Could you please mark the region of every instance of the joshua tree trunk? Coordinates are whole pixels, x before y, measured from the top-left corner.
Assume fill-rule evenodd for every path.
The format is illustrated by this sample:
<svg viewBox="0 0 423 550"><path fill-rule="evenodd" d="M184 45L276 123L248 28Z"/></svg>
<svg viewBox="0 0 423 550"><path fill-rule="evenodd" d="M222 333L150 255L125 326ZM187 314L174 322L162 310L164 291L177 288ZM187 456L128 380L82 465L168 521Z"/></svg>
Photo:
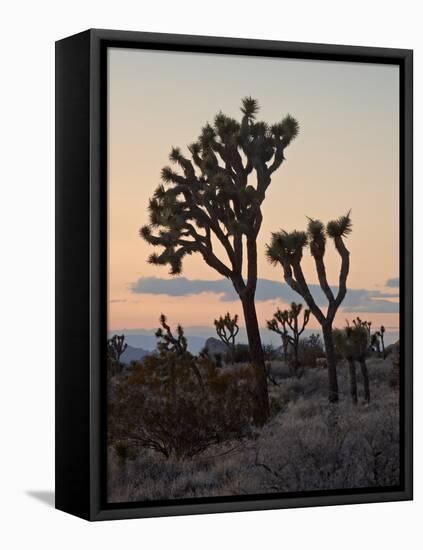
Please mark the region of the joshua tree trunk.
<svg viewBox="0 0 423 550"><path fill-rule="evenodd" d="M369 403L370 401L370 391L369 382L368 371L366 362L365 358L360 360L360 365L363 379L364 393L364 397L366 402Z"/></svg>
<svg viewBox="0 0 423 550"><path fill-rule="evenodd" d="M333 333L331 324L324 324L322 328L323 332L325 346L327 365L328 372L329 392L329 403L335 403L339 401L338 392L338 385L336 363L336 357L333 339Z"/></svg>
<svg viewBox="0 0 423 550"><path fill-rule="evenodd" d="M254 420L257 425L263 425L267 420L269 416L269 402L266 371L263 351L257 317L254 298L254 294L250 293L246 293L241 298L250 352L252 363L255 371L256 387L256 393L257 409Z"/></svg>
<svg viewBox="0 0 423 550"><path fill-rule="evenodd" d="M286 336L282 340L283 344L283 348L284 362L287 363L288 355L288 348L289 342Z"/></svg>
<svg viewBox="0 0 423 550"><path fill-rule="evenodd" d="M356 367L355 362L353 359L349 359L348 362L349 366L350 382L350 391L352 400L354 405L357 405L357 388L356 371Z"/></svg>
<svg viewBox="0 0 423 550"><path fill-rule="evenodd" d="M294 337L293 348L293 361L292 365L293 369L292 368L293 375L299 377L299 368L298 351L299 339L298 337Z"/></svg>

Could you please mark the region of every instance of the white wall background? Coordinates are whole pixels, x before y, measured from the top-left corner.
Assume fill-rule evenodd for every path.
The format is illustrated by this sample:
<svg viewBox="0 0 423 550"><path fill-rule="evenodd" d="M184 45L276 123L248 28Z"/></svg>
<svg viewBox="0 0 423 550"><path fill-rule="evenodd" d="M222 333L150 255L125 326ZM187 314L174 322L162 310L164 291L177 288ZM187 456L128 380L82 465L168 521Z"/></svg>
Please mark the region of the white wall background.
<svg viewBox="0 0 423 550"><path fill-rule="evenodd" d="M422 380L419 349L415 355L415 502L143 520L90 524L57 511L30 493L39 492L47 501L54 486L54 285L54 40L93 27L378 46L415 48L415 200L417 221L422 203L422 164L418 154L422 149L422 54L423 50L422 19L417 0L357 0L348 3L338 0L215 1L211 2L180 0L145 2L124 0L16 1L2 5L0 47L0 223L1 255L0 280L0 545L4 548L122 548L225 548L262 549L280 547L288 548L337 549L419 547L422 540L423 458L422 437L423 404L419 396ZM422 223L416 226L416 306L423 306L422 293L418 285L423 275L420 243L423 237ZM418 347L422 322L417 316L415 333Z"/></svg>

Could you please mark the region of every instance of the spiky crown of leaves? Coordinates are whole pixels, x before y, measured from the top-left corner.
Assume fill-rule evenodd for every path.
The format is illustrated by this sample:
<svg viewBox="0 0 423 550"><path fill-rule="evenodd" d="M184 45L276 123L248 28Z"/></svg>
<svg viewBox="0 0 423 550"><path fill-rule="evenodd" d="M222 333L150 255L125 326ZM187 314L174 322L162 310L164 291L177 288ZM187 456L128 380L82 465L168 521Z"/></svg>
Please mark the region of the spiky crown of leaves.
<svg viewBox="0 0 423 550"><path fill-rule="evenodd" d="M272 233L270 245L267 245L266 251L266 255L271 264L285 263L289 264L296 260L301 260L304 248L308 245L313 256L317 258L323 258L325 253L327 236L335 240L348 236L352 230L352 222L350 216L350 211L346 215L342 216L335 220L329 221L326 226L320 220L308 218L308 222L307 231L296 231L289 232L282 230L276 233Z"/></svg>
<svg viewBox="0 0 423 550"><path fill-rule="evenodd" d="M266 255L268 259L272 264L283 263L287 262L288 263L295 259L301 260L304 247L308 244L308 237L305 231L296 231L288 232L282 229L280 232L272 233L271 244L266 247Z"/></svg>
<svg viewBox="0 0 423 550"><path fill-rule="evenodd" d="M173 147L168 158L179 170L166 165L161 172L162 183L158 186L148 205L150 223L140 229L140 236L154 246L163 246L163 252L149 256L149 262L158 265L169 265L171 274L181 273L183 257L196 252L205 252L205 247L211 247L210 231L216 233L219 241L236 234L241 235L253 231L271 174L278 168L284 159L284 150L299 133L299 123L289 114L280 122L270 126L266 122L256 121L259 106L257 100L246 96L242 101L241 110L243 116L240 122L220 112L215 117L212 125L208 123L204 126L198 139L188 147L191 159L184 155L179 148ZM267 176L255 186L248 184L248 175L257 168Z"/></svg>

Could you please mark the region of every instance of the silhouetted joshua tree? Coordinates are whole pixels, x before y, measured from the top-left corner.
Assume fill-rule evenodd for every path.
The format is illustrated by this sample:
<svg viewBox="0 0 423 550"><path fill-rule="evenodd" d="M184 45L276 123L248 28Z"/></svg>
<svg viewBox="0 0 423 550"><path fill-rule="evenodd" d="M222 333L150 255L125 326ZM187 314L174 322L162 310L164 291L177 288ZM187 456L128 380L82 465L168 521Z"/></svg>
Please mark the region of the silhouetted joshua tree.
<svg viewBox="0 0 423 550"><path fill-rule="evenodd" d="M354 343L352 335L352 328L348 326L343 330L335 329L333 334L334 338L335 348L338 353L347 360L349 367L350 391L352 402L356 405L358 400L357 393L356 363L356 355Z"/></svg>
<svg viewBox="0 0 423 550"><path fill-rule="evenodd" d="M376 351L378 357L381 357L380 340L380 333L381 332L377 331L371 335L371 346L374 351Z"/></svg>
<svg viewBox="0 0 423 550"><path fill-rule="evenodd" d="M292 365L294 374L298 376L298 369L299 365L298 352L300 338L310 318L310 310L304 309L302 323L299 322L299 317L303 308L302 304L297 304L292 301L290 309L282 311L278 308L273 317L270 321L267 321L267 328L272 331L281 335L283 345L285 361L286 360L287 348L290 343L293 349L293 358ZM287 326L291 330L292 335L288 333Z"/></svg>
<svg viewBox="0 0 423 550"><path fill-rule="evenodd" d="M216 329L217 334L223 343L227 345L231 358L232 364L234 363L235 353L235 340L237 335L239 331L238 320L238 315L235 315L232 319L228 311L224 317L220 316L218 320L214 320L214 324Z"/></svg>
<svg viewBox="0 0 423 550"><path fill-rule="evenodd" d="M370 338L368 329L368 325L359 318L353 320L352 337L354 343L355 357L358 362L359 362L363 379L364 393L365 402L370 402L370 388L368 372L366 359L367 359L370 348Z"/></svg>
<svg viewBox="0 0 423 550"><path fill-rule="evenodd" d="M384 339L384 335L386 331L384 326L382 325L379 330L378 333L380 340L382 348L382 353L383 359L386 359L386 355Z"/></svg>
<svg viewBox="0 0 423 550"><path fill-rule="evenodd" d="M171 275L181 274L183 259L188 255L200 253L206 263L224 277L230 279L242 303L251 356L256 378L256 424L263 424L269 416L269 403L265 365L255 305L255 296L257 280L257 239L262 223L262 205L273 174L285 160L285 149L298 134L299 127L297 122L290 114L280 122L270 126L264 122L256 121L256 115L259 109L257 101L249 97L243 99L241 109L243 116L241 122L220 113L215 117L213 125L206 123L197 141L188 147L191 159L184 155L179 148L172 148L169 158L180 170L164 167L161 174L163 184L159 185L149 203L150 223L140 229L141 236L151 245L163 247L162 252L151 254L149 262L158 265L169 265ZM256 175L254 185L248 182L251 174Z"/></svg>
<svg viewBox="0 0 423 550"><path fill-rule="evenodd" d="M383 357L384 360L386 357L386 352L385 348L384 335L386 331L385 327L382 325L380 328L380 330L375 332L371 337L371 346L376 349L376 351L379 357ZM358 317L357 320L361 320Z"/></svg>
<svg viewBox="0 0 423 550"><path fill-rule="evenodd" d="M285 314L287 310L283 311L278 308L274 314L272 319L266 321L267 329L278 334L281 336L283 352L284 361L287 362L288 358L289 337L287 327L287 317Z"/></svg>
<svg viewBox="0 0 423 550"><path fill-rule="evenodd" d="M169 326L165 315L161 313L160 320L161 327L157 329L155 335L158 340L157 347L160 353L173 352L177 355L182 356L187 352L187 340L181 325L177 325L177 335L174 336Z"/></svg>
<svg viewBox="0 0 423 550"><path fill-rule="evenodd" d="M115 335L111 338L107 340L107 351L109 358L120 363L120 358L127 348L127 345L124 341L126 336L123 335Z"/></svg>
<svg viewBox="0 0 423 550"><path fill-rule="evenodd" d="M363 320L359 317L358 316L354 322L353 320L353 323L357 323L363 328L367 330L368 334L369 341L371 341L371 330L372 322Z"/></svg>
<svg viewBox="0 0 423 550"><path fill-rule="evenodd" d="M267 255L270 263L282 265L285 282L303 298L311 312L321 325L324 338L328 369L329 383L329 402L338 402L338 386L336 364L336 358L333 339L333 323L336 313L346 294L347 290L346 286L350 262L350 254L343 240L352 232L352 225L349 212L336 220L328 222L326 228L320 220L309 219L307 232L298 231L273 233L271 243L267 249ZM328 306L326 314L318 307L311 293L303 272L301 264L304 248L308 245L313 256L320 286L328 301ZM336 250L341 258L341 265L338 290L336 296L328 284L324 260L327 236L332 239Z"/></svg>
<svg viewBox="0 0 423 550"><path fill-rule="evenodd" d="M176 329L177 335L173 334L170 327L167 323L167 319L165 315L161 314L159 319L161 326L155 333L156 338L158 339L157 348L164 360L164 365L169 369L169 378L172 395L174 400L176 400L176 369L178 364L183 365L185 360L185 364L187 368L191 368L198 380L200 386L203 390L203 383L201 374L192 356L188 351L188 346L182 325L178 324Z"/></svg>

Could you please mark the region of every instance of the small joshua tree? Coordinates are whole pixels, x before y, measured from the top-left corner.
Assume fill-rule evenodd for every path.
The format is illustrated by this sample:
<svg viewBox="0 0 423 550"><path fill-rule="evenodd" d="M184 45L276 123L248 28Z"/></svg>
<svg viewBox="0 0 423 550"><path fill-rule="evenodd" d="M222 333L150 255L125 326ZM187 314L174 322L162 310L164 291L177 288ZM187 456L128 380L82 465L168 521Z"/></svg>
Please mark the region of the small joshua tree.
<svg viewBox="0 0 423 550"><path fill-rule="evenodd" d="M267 329L280 335L282 340L283 354L284 360L286 364L288 356L289 337L287 327L287 321L285 311L283 311L278 308L274 314L272 319L266 321Z"/></svg>
<svg viewBox="0 0 423 550"><path fill-rule="evenodd" d="M298 376L298 370L299 364L298 353L300 338L310 318L310 310L304 309L302 322L299 322L300 313L303 309L303 305L292 302L291 305L290 310L281 311L279 308L274 314L273 319L267 322L267 327L268 329L281 335L284 348L284 354L286 354L285 342L292 345L294 355L292 365L294 374ZM291 330L292 334L289 334L287 327Z"/></svg>
<svg viewBox="0 0 423 550"><path fill-rule="evenodd" d="M371 341L370 339L372 349L375 351L376 351L378 357L381 357L380 340L380 333L381 332L377 331L371 335Z"/></svg>
<svg viewBox="0 0 423 550"><path fill-rule="evenodd" d="M334 329L334 337L335 349L341 356L345 358L348 363L349 368L350 386L350 391L352 402L356 405L358 400L357 393L356 362L355 364L356 358L354 350L354 345L352 335L352 328L348 325L344 330Z"/></svg>
<svg viewBox="0 0 423 550"><path fill-rule="evenodd" d="M156 265L169 265L171 275L180 275L184 258L188 255L199 254L205 263L224 277L230 280L242 304L253 370L256 382L254 395L256 404L255 423L261 425L265 423L270 414L266 370L255 304L255 296L258 276L257 241L263 220L262 205L274 174L284 162L286 149L298 134L299 126L296 120L289 114L273 125L255 119L260 107L255 99L247 97L242 100L242 118L240 122L219 112L215 117L212 125L208 123L204 126L198 139L188 147L189 154L185 156L179 148L172 148L169 159L178 168L164 167L161 173L163 184L158 186L149 203L150 223L140 229L140 235L152 246L162 248L158 253L153 253L149 258L149 262Z"/></svg>
<svg viewBox="0 0 423 550"><path fill-rule="evenodd" d="M352 225L349 212L344 216L329 222L326 226L319 220L309 219L307 231L294 231L290 233L283 231L273 233L271 243L267 249L267 255L270 262L276 265L281 264L286 283L303 298L308 307L322 327L328 368L329 386L329 401L333 403L338 401L338 385L336 365L336 358L333 339L333 322L336 314L347 292L346 286L350 262L350 254L343 240L352 232ZM326 314L318 307L311 293L303 272L301 264L304 249L308 244L314 260L320 286L328 301L328 306ZM335 248L341 259L341 265L338 289L336 296L328 284L324 260L327 237L333 240Z"/></svg>
<svg viewBox="0 0 423 550"><path fill-rule="evenodd" d="M351 332L354 345L354 352L356 360L359 362L363 379L364 391L364 397L366 402L370 402L370 388L368 372L366 359L367 359L370 347L370 339L368 325L359 318L353 320L353 326Z"/></svg>
<svg viewBox="0 0 423 550"><path fill-rule="evenodd" d="M107 352L109 358L115 361L120 362L120 358L127 348L127 344L124 341L126 336L122 335L115 335L111 338L107 340Z"/></svg>
<svg viewBox="0 0 423 550"><path fill-rule="evenodd" d="M317 367L317 359L324 357L324 349L319 334L312 333L306 338L301 338L299 345L299 359L302 364L312 367Z"/></svg>
<svg viewBox="0 0 423 550"><path fill-rule="evenodd" d="M158 340L157 347L161 357L163 366L169 371L169 377L173 398L176 399L176 372L179 364L183 364L192 369L199 383L200 387L203 387L201 374L191 354L187 350L188 346L186 336L185 338L183 327L178 323L175 336L172 332L165 315L161 314L159 319L161 326L157 330L155 335Z"/></svg>
<svg viewBox="0 0 423 550"><path fill-rule="evenodd" d="M155 337L159 340L157 344L158 351L162 354L169 352L172 352L179 356L181 356L187 353L187 340L181 325L177 325L177 335L174 336L169 326L165 315L161 313L160 320L161 327L156 330Z"/></svg>
<svg viewBox="0 0 423 550"><path fill-rule="evenodd" d="M384 335L386 331L385 327L382 325L380 328L380 330L375 332L371 337L371 344L376 350L379 357L382 356L384 360L386 357L386 352L385 348Z"/></svg>
<svg viewBox="0 0 423 550"><path fill-rule="evenodd" d="M235 340L237 335L239 331L238 320L238 315L235 315L232 319L228 311L224 317L220 316L218 320L214 320L214 324L216 329L217 334L223 343L228 347L231 357L232 364L234 363L235 353Z"/></svg>
<svg viewBox="0 0 423 550"><path fill-rule="evenodd" d="M386 331L385 327L383 325L380 327L380 331L378 331L378 333L380 340L382 349L382 353L383 359L386 359L386 355L384 339L384 335Z"/></svg>
<svg viewBox="0 0 423 550"><path fill-rule="evenodd" d="M107 344L108 369L109 375L113 376L118 373L122 370L122 366L120 362L120 358L127 348L127 345L124 341L126 336L122 335L114 335L112 338L108 339Z"/></svg>
<svg viewBox="0 0 423 550"><path fill-rule="evenodd" d="M353 403L357 404L356 362L359 362L363 378L364 398L367 403L370 401L370 393L369 380L366 359L370 348L371 338L369 330L370 323L363 321L359 318L353 321L352 327L348 323L344 330L334 330L334 341L337 352L347 360L349 366L350 378L350 392Z"/></svg>

